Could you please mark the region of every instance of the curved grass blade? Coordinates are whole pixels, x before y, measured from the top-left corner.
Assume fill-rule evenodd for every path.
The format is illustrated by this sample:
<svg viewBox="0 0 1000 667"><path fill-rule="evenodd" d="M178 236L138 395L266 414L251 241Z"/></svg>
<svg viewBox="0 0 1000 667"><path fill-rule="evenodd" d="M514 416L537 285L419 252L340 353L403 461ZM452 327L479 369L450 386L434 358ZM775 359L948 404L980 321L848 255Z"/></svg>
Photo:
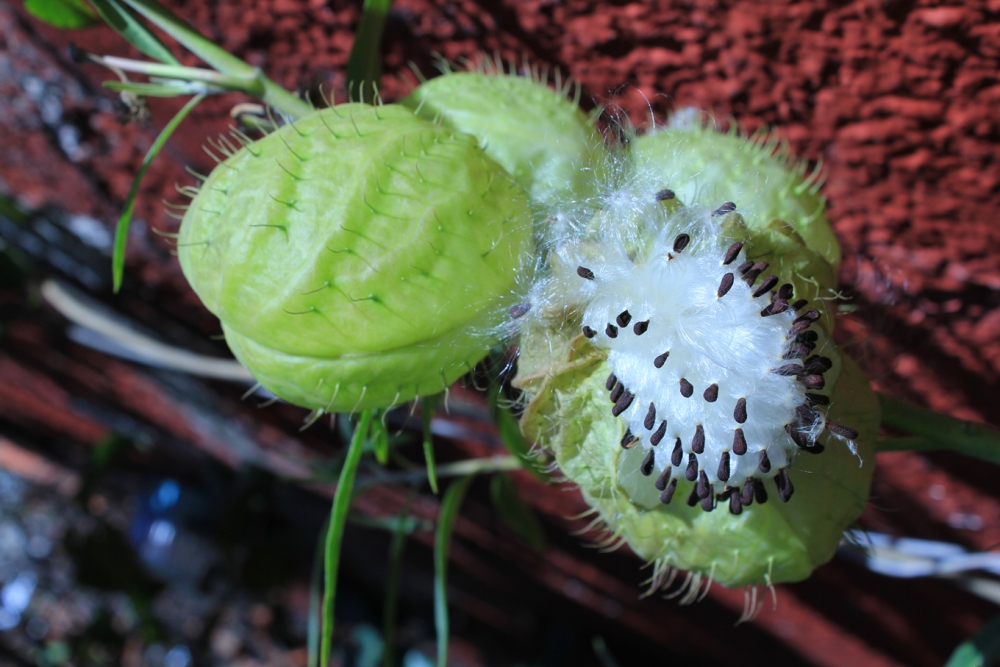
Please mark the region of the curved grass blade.
<svg viewBox="0 0 1000 667"><path fill-rule="evenodd" d="M373 103L382 72L381 44L385 21L391 5L391 0L364 0L362 17L358 26L346 70L346 76L349 91L358 90L357 100L369 104Z"/></svg>
<svg viewBox="0 0 1000 667"><path fill-rule="evenodd" d="M880 393L878 395L882 410L882 424L919 437L913 438L888 438L878 443L876 451L908 450L924 451L947 450L984 460L996 464L1000 464L1000 431L991 427L951 417L888 395Z"/></svg>
<svg viewBox="0 0 1000 667"><path fill-rule="evenodd" d="M434 554L435 573L434 590L434 613L437 638L437 667L446 667L447 661L449 630L449 622L447 602L447 587L446 580L449 548L455 519L474 476L468 476L449 486L443 498L437 524Z"/></svg>
<svg viewBox="0 0 1000 667"><path fill-rule="evenodd" d="M372 422L372 410L366 410L362 414L351 440L334 497L325 546L325 562L324 566L325 578L323 608L323 626L321 644L321 667L328 667L331 650L334 625L334 606L341 547L348 512L351 501L354 481L366 438Z"/></svg>
<svg viewBox="0 0 1000 667"><path fill-rule="evenodd" d="M388 464L389 450L389 434L388 427L376 416L372 424L372 446L377 462L382 465Z"/></svg>
<svg viewBox="0 0 1000 667"><path fill-rule="evenodd" d="M438 482L433 447L433 439L431 431L431 423L437 405L443 395L443 393L422 398L421 417L423 440L423 447L427 469L428 480L432 491L435 495L438 494Z"/></svg>
<svg viewBox="0 0 1000 667"><path fill-rule="evenodd" d="M146 170L172 134L190 112L206 95L200 94L190 99L162 130L147 153L139 170L133 182L125 202L123 211L117 225L114 244L114 251L112 261L113 283L113 290L116 294L121 286L123 278L125 258L129 229L137 194Z"/></svg>
<svg viewBox="0 0 1000 667"><path fill-rule="evenodd" d="M407 537L412 530L412 524L408 521L410 510L417 495L415 487L409 494L405 504L398 518L398 525L393 535L388 554L389 566L383 613L383 636L384 644L383 667L395 667L395 633L398 610L399 586L402 564L402 559Z"/></svg>
<svg viewBox="0 0 1000 667"><path fill-rule="evenodd" d="M322 598L324 553L329 527L329 516L321 531L316 543L310 582L309 608L307 626L307 667L318 667L320 642L320 609Z"/></svg>
<svg viewBox="0 0 1000 667"><path fill-rule="evenodd" d="M994 664L1000 656L1000 617L996 617L984 626L972 637L958 646L950 657L945 667L983 667Z"/></svg>
<svg viewBox="0 0 1000 667"><path fill-rule="evenodd" d="M141 52L154 59L167 64L176 65L181 64L157 36L150 31L139 19L134 12L118 0L90 0L100 16L118 33Z"/></svg>

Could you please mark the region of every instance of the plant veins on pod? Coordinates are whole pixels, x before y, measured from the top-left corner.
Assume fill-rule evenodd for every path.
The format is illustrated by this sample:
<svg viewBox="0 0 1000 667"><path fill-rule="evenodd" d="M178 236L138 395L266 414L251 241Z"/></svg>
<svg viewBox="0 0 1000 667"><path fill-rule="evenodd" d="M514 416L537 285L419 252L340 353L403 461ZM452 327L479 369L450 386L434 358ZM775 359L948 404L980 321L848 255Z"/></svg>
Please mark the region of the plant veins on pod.
<svg viewBox="0 0 1000 667"><path fill-rule="evenodd" d="M265 388L293 403L329 413L393 405L443 390L473 366L491 347L507 298L530 254L531 216L525 191L480 149L475 138L420 118L404 106L348 104L318 111L298 119L256 142L236 133L242 147L221 143L228 157L208 176L184 217L179 240L181 267L202 302L220 319L230 348Z"/></svg>
<svg viewBox="0 0 1000 667"><path fill-rule="evenodd" d="M733 586L801 580L832 556L844 529L860 515L866 501L874 462L871 449L878 424L877 401L859 370L830 340L833 319L828 307L838 253L812 184L774 154L774 148L696 125L658 130L632 140L629 149L611 161L602 193L591 203L553 212L546 273L531 287L521 332L518 384L531 397L521 423L526 435L553 451L563 473L577 484L609 530L654 564L654 586L670 583L678 570L687 570L686 599L694 599L704 578ZM695 198L701 193L747 196L748 216L742 216L735 198L706 207ZM676 194L695 174L702 177L686 207ZM752 188L747 181L763 170L775 172Z"/></svg>

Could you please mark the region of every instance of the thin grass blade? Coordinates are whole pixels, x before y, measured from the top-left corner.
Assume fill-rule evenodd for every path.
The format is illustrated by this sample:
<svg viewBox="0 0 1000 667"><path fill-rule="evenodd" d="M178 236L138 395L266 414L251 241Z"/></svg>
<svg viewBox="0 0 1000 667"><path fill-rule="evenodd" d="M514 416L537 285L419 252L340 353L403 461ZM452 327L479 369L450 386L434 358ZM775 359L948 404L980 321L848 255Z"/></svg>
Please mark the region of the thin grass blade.
<svg viewBox="0 0 1000 667"><path fill-rule="evenodd" d="M206 96L202 94L190 99L162 130L147 153L139 170L133 182L125 202L123 210L116 229L112 262L113 280L113 289L116 294L120 290L123 278L125 258L129 229L137 194L143 178L150 164L163 147L171 135L190 112Z"/></svg>
<svg viewBox="0 0 1000 667"><path fill-rule="evenodd" d="M431 422L437 405L443 395L442 394L422 398L421 416L423 439L423 447L427 470L428 481L434 494L438 494L438 480L435 462L433 446L433 437L431 431Z"/></svg>
<svg viewBox="0 0 1000 667"><path fill-rule="evenodd" d="M346 75L349 91L358 90L357 100L370 104L374 102L376 90L381 78L382 70L381 44L384 26L391 4L391 0L364 0L363 12L355 37L346 70Z"/></svg>
<svg viewBox="0 0 1000 667"><path fill-rule="evenodd" d="M898 398L880 393L878 395L882 410L882 424L919 437L915 438L895 438L882 440L877 445L877 451L907 450L924 451L946 450L977 458L1000 465L1000 431L992 427L947 416Z"/></svg>
<svg viewBox="0 0 1000 667"><path fill-rule="evenodd" d="M455 520L468 489L474 477L468 476L454 483L446 491L440 508L435 538L434 560L435 566L434 597L434 612L437 637L437 667L446 667L449 635L449 620L447 602L447 569L449 548Z"/></svg>
<svg viewBox="0 0 1000 667"><path fill-rule="evenodd" d="M415 488L410 493L399 517L398 525L391 542L388 557L389 565L383 613L383 638L384 642L383 667L395 667L395 635L398 610L399 586L403 554L408 534L412 531L409 520L409 514L413 503L417 495Z"/></svg>
<svg viewBox="0 0 1000 667"><path fill-rule="evenodd" d="M181 64L158 37L145 26L134 12L118 0L89 0L105 22L142 53L163 63L175 65Z"/></svg>
<svg viewBox="0 0 1000 667"><path fill-rule="evenodd" d="M321 667L328 667L332 644L334 625L334 606L341 547L356 474L365 443L371 424L373 415L371 410L366 410L361 415L360 420L351 440L334 497L325 547L324 571L325 575L323 610L323 624L321 644Z"/></svg>

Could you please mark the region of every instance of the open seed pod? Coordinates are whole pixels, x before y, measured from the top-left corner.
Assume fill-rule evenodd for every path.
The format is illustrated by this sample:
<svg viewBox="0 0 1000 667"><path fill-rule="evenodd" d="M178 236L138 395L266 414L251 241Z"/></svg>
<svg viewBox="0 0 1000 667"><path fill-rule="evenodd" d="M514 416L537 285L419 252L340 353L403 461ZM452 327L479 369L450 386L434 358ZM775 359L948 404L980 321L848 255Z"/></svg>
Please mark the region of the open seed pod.
<svg viewBox="0 0 1000 667"><path fill-rule="evenodd" d="M677 568L732 586L800 580L832 556L844 531L860 514L866 502L874 465L873 445L879 421L878 402L861 372L834 345L829 337L834 276L830 262L803 239L820 237L806 226L800 233L773 216L765 224L746 222L733 202L719 202L718 207L684 206L668 184L655 179L664 171L632 154L618 161L619 176L598 201L590 219L561 227L575 231L553 240L546 273L534 286L521 335L522 362L515 383L531 397L521 421L526 436L553 452L562 472L578 486L610 531L655 566L655 583ZM709 184L724 193L727 182Z"/></svg>
<svg viewBox="0 0 1000 667"><path fill-rule="evenodd" d="M388 406L443 390L478 361L495 341L505 307L503 302L526 262L530 264L531 217L525 191L479 148L474 137L432 124L403 107L348 104L319 111L294 121L255 143L247 140L210 174L184 217L179 240L181 266L195 291L221 321L231 349L266 388L292 403L329 412Z"/></svg>

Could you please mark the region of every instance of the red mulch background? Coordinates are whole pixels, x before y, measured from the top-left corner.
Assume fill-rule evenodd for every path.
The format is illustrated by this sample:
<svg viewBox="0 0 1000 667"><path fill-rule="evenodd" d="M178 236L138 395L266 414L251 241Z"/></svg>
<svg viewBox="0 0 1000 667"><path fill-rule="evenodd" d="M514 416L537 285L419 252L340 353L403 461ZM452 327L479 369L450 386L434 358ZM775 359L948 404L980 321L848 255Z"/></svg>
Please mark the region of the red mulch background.
<svg viewBox="0 0 1000 667"><path fill-rule="evenodd" d="M751 131L764 123L778 129L798 155L825 165L829 214L845 251L841 280L857 309L844 320L839 335L879 388L958 417L1000 425L1000 0L973 0L949 5L901 0L785 2L611 2L535 0L435 2L396 0L386 28L384 96L392 101L416 81L407 64L432 73L435 53L456 61L484 51L561 69L582 83L584 105L613 100L638 119L685 105L706 109ZM600 555L559 534L578 523L563 519L580 509L578 496L518 478L532 503L543 513L555 546L543 560L517 545L483 503L472 501L458 527L454 556L464 608L500 642L523 642L517 613L560 614L592 633L602 633L626 663L674 658L684 664L941 665L954 646L997 612L995 606L939 580L892 580L837 559L803 584L778 587L778 609L767 605L755 622L733 629L743 595L716 587L704 602L688 608L657 597L637 600L638 564L629 554ZM66 55L69 41L95 52L135 56L115 34L100 27L67 34L38 23L15 4L0 5L0 185L29 208L49 206L95 217L111 229L145 151L181 101L151 100L152 125L118 124L113 96L99 87L110 75L93 65L75 66ZM110 359L64 340L62 320L26 301L22 317L8 318L0 355L0 432L16 432L23 441L91 444L116 427L93 405L109 405L161 434L165 442L182 441L236 466L240 459L221 437L184 417L183 401L141 367ZM340 0L225 0L166 3L205 34L289 88L341 89L361 2ZM165 241L148 229L176 230L160 199L179 201L173 185L190 183L185 164L206 174L213 164L200 148L208 135L225 131L236 96L212 98L197 108L147 174L135 216L145 223L132 238L124 297L101 299L139 321L164 324L166 339L222 354L208 336L218 328L187 287ZM994 467L949 455L882 454L866 528L890 533L959 543L974 551L1000 546L1000 492ZM239 390L206 382L221 413L249 431L257 452L276 469L290 469L331 453L322 429L297 433L301 412L285 406L261 412L239 401ZM360 509L377 515L397 510L404 496L390 489L366 495ZM472 439L455 438L442 444L451 458L487 451ZM418 511L435 517L437 501L427 495Z"/></svg>

